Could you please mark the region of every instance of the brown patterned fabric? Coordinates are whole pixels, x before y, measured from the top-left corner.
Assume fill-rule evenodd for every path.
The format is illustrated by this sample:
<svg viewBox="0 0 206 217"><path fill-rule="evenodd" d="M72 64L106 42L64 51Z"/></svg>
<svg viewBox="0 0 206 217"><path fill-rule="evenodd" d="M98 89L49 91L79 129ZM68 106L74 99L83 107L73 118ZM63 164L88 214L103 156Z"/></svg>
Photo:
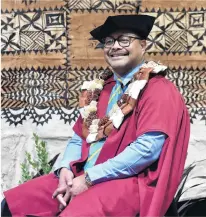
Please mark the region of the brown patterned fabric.
<svg viewBox="0 0 206 217"><path fill-rule="evenodd" d="M152 31L148 39L148 48L145 56L147 60L159 61L169 66L168 78L174 82L184 96L191 115L191 121L196 118L196 114L200 115L202 120L206 120L206 68L205 64L206 54L206 1L194 1L188 0L184 1L142 0L74 0L2 0L2 13L1 20L2 46L1 50L2 56L1 76L2 82L2 118L14 125L22 124L27 119L32 119L34 123L42 125L52 119L52 114L57 114L66 122L70 123L78 117L78 97L80 87L85 80L91 80L108 67L104 60L101 43L93 39L89 33L95 27L103 23L107 16L121 14L135 14L139 8L139 14L147 14L157 17Z"/></svg>

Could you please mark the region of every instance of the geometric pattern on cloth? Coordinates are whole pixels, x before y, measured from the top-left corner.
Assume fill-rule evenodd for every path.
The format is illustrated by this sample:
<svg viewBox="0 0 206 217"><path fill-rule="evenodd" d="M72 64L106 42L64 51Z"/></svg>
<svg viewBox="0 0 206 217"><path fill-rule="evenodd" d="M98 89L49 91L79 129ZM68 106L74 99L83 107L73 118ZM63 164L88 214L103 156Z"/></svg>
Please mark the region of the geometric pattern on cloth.
<svg viewBox="0 0 206 217"><path fill-rule="evenodd" d="M170 31L166 33L165 34L165 49L168 50L172 51L173 52L182 52L187 51L187 35L185 31Z"/></svg>
<svg viewBox="0 0 206 217"><path fill-rule="evenodd" d="M184 99L189 111L191 119L191 123L193 123L193 120L197 118L196 117L197 114L201 116L201 120L204 120L206 125L206 112L205 114L206 108L206 68L200 69L202 70L196 69L192 69L194 68L188 69L179 67L178 69L173 69L169 68L167 76L167 78L173 82L179 90L182 95L183 95Z"/></svg>
<svg viewBox="0 0 206 217"><path fill-rule="evenodd" d="M43 50L44 48L44 36L43 32L39 31L25 31L21 33L20 34L21 45L22 49L29 50Z"/></svg>
<svg viewBox="0 0 206 217"><path fill-rule="evenodd" d="M67 44L66 43L66 35L64 30L52 30L48 31L45 31L45 49L48 50L60 49L59 50L65 49Z"/></svg>
<svg viewBox="0 0 206 217"><path fill-rule="evenodd" d="M203 8L201 11L187 11L183 10L175 12L176 11L161 11L161 9L157 12L152 13L150 12L144 13L144 10L140 13L151 15L157 17L151 33L148 40L149 44L147 50L147 54L154 53L181 53L202 52L206 52L206 12Z"/></svg>
<svg viewBox="0 0 206 217"><path fill-rule="evenodd" d="M57 69L54 68L50 69L42 69L34 70L36 69L12 70L2 70L2 104L2 108L20 108L28 106L46 107L50 105L56 107L69 107L67 95L68 88L67 87L67 82L65 78L67 71L64 69ZM10 101L13 100L13 103Z"/></svg>
<svg viewBox="0 0 206 217"><path fill-rule="evenodd" d="M67 123L75 120L79 114L77 109L80 87L84 81L96 78L98 74L107 69L102 52L102 44L92 38L89 33L94 27L100 24L108 15L127 14L135 14L138 6L140 8L139 13L151 15L156 17L155 23L149 36L146 57L159 60L169 66L168 78L177 86L184 97L191 116L191 123L199 115L205 120L206 97L205 88L206 70L202 63L206 52L206 12L204 6L197 9L193 7L186 7L187 3L183 2L184 6L180 9L169 7L171 2L167 2L165 6L153 8L146 1L134 0L56 0L49 2L41 0L27 0L17 1L9 0L2 3L1 30L2 75L2 89L1 93L2 117L10 123L15 125L22 124L27 119L32 119L35 124L46 124L51 118L51 114L56 114ZM158 5L162 1L158 0L154 5Z"/></svg>
<svg viewBox="0 0 206 217"><path fill-rule="evenodd" d="M141 1L139 0L129 0L131 1L125 0L69 0L67 6L70 9L78 9L97 10L136 10L136 7L141 4Z"/></svg>
<svg viewBox="0 0 206 217"><path fill-rule="evenodd" d="M10 125L18 126L23 124L25 120L32 120L32 124L33 123L37 125L42 125L42 126L50 121L52 121L52 116L53 114L58 115L60 120L63 120L65 124L70 124L76 121L79 115L79 112L77 108L69 109L64 109L63 107L57 108L51 107L39 108L35 107L31 107L27 106L29 107L18 109L6 108L2 109L2 118L6 120L9 124Z"/></svg>
<svg viewBox="0 0 206 217"><path fill-rule="evenodd" d="M188 49L191 50L198 52L205 51L206 51L206 46L205 48L206 40L206 29L202 30L198 30L200 31L192 30L188 30L187 34L188 42Z"/></svg>
<svg viewBox="0 0 206 217"><path fill-rule="evenodd" d="M65 111L69 111L73 108L78 108L78 99L82 83L86 80L91 80L97 77L97 75L104 72L104 69L96 70L98 69L71 69L70 67L69 71L57 69L31 70L16 71L8 70L2 70L2 98L3 118L9 118L11 123L16 124L21 122L11 122L11 117L15 115L10 111L15 110L16 112L28 108L26 113L19 112L25 116L31 116L30 109L41 109L41 114L44 114L44 109L46 112L49 106L52 110L56 110L61 114L62 109ZM205 112L204 108L206 108L206 69L195 69L191 68L189 69L180 67L178 68L169 68L168 71L167 78L175 84L183 96L187 106L191 115L191 123L198 113L200 115L202 120L206 120ZM46 122L50 119L45 116L44 120ZM35 113L36 121L39 113ZM73 118L78 117L75 114ZM48 111L46 114L44 115L48 115Z"/></svg>
<svg viewBox="0 0 206 217"><path fill-rule="evenodd" d="M47 123L51 118L51 114L56 114L67 123L71 123L77 119L79 113L77 108L78 104L78 99L82 83L87 80L92 80L98 76L98 74L103 72L105 70L89 69L85 70L71 69L67 70L58 68L43 69L39 68L40 69L26 69L2 70L2 97L1 101L2 111L2 117L8 122L15 125L22 124L25 119L32 119L34 123L39 124Z"/></svg>
<svg viewBox="0 0 206 217"><path fill-rule="evenodd" d="M28 12L16 11L11 14L7 13L2 15L2 22L3 24L1 28L2 38L2 46L1 51L3 55L11 52L15 53L21 51L36 51L36 52L44 50L44 51L53 50L61 50L62 52L66 51L67 44L66 33L67 32L66 27L66 12L63 10L57 10L51 11L43 10L39 10L35 12Z"/></svg>

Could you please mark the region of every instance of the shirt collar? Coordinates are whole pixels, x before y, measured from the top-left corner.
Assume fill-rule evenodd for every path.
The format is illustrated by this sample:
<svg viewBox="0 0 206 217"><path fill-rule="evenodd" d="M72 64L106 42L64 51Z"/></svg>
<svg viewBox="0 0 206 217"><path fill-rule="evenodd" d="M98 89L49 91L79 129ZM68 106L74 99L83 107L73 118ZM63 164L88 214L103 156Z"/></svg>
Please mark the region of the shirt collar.
<svg viewBox="0 0 206 217"><path fill-rule="evenodd" d="M124 85L124 86L128 84L131 80L136 72L138 72L140 67L141 67L144 62L142 62L142 63L138 65L128 73L125 75L121 77L119 77L115 74L117 73L114 73L114 80L117 81L118 81Z"/></svg>

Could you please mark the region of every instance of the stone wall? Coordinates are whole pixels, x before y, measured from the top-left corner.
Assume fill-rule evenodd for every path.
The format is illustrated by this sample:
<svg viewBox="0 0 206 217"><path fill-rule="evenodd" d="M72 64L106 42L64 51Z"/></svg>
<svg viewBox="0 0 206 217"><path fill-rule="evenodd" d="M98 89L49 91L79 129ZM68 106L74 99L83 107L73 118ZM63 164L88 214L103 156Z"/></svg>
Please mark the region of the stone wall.
<svg viewBox="0 0 206 217"><path fill-rule="evenodd" d="M2 127L1 136L1 140L2 144L1 149L1 155L2 163L1 167L2 171L2 189L5 190L18 185L19 181L21 178L21 170L20 165L23 161L25 157L25 151L32 153L34 157L34 146L33 133L35 133L43 140L47 142L47 145L49 154L49 158L52 159L55 155L59 153L63 153L69 140L73 134L72 125L66 124L61 120L57 116L53 115L52 120L49 124L45 124L44 126L37 126L30 121L25 121L24 125L16 127L15 126L11 126L3 120L1 122Z"/></svg>
<svg viewBox="0 0 206 217"><path fill-rule="evenodd" d="M35 133L43 140L47 142L47 145L50 159L52 159L56 154L61 153L55 164L53 169L58 167L58 163L61 159L67 144L73 133L72 129L72 125L66 124L61 120L60 121L58 116L53 115L52 119L53 120L43 126L37 126L30 121L26 121L22 126L15 127L11 126L3 120L1 121L2 127L2 139L1 137L2 145L1 149L2 151L2 167L1 165L2 172L1 176L2 180L2 190L6 190L11 188L17 186L21 177L21 170L20 165L23 161L25 157L25 151L28 151L34 154L34 142L32 138L32 134ZM191 172L187 182L186 181L185 189L189 188L183 195L181 199L183 200L204 197L206 197L206 184L205 179L197 177L206 175L206 136L205 131L206 127L203 121L196 120L191 126L191 132L190 143L186 162L185 167L186 168L192 164L195 164L196 166ZM198 184L202 184L194 188L191 188L192 186Z"/></svg>

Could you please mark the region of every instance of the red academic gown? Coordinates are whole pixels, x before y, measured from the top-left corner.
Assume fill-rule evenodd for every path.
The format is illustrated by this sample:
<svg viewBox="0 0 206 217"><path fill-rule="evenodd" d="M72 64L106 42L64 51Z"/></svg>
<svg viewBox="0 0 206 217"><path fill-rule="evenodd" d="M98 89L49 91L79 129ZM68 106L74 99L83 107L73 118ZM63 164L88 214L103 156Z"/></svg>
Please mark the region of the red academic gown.
<svg viewBox="0 0 206 217"><path fill-rule="evenodd" d="M149 216L163 216L171 203L181 179L187 152L190 130L190 125L189 116L183 99L179 92L173 84L162 76L156 76L149 80L148 84L141 93L135 109L125 120L119 130L114 129L106 141L95 164L102 163L123 151L127 145L128 145L141 135L150 131L160 131L164 133L168 136L164 144L159 160L144 170L136 176L124 179L110 181L98 184L74 198L64 211L59 216L135 216L138 212L140 217ZM5 196L11 211L14 216L24 216L29 214L39 216L53 216L57 214L58 210L58 204L56 200L52 200L51 196L58 184L58 179L52 174L32 180L15 188L5 192ZM106 113L106 109L111 91L115 83L113 79L109 79L106 83L99 99L98 107L99 117L103 117ZM89 146L84 140L82 147L82 155L80 160L70 163L73 172L77 176L83 173L83 166L88 156ZM82 121L81 116L74 126L74 130L78 135L82 137L82 133L81 129Z"/></svg>

